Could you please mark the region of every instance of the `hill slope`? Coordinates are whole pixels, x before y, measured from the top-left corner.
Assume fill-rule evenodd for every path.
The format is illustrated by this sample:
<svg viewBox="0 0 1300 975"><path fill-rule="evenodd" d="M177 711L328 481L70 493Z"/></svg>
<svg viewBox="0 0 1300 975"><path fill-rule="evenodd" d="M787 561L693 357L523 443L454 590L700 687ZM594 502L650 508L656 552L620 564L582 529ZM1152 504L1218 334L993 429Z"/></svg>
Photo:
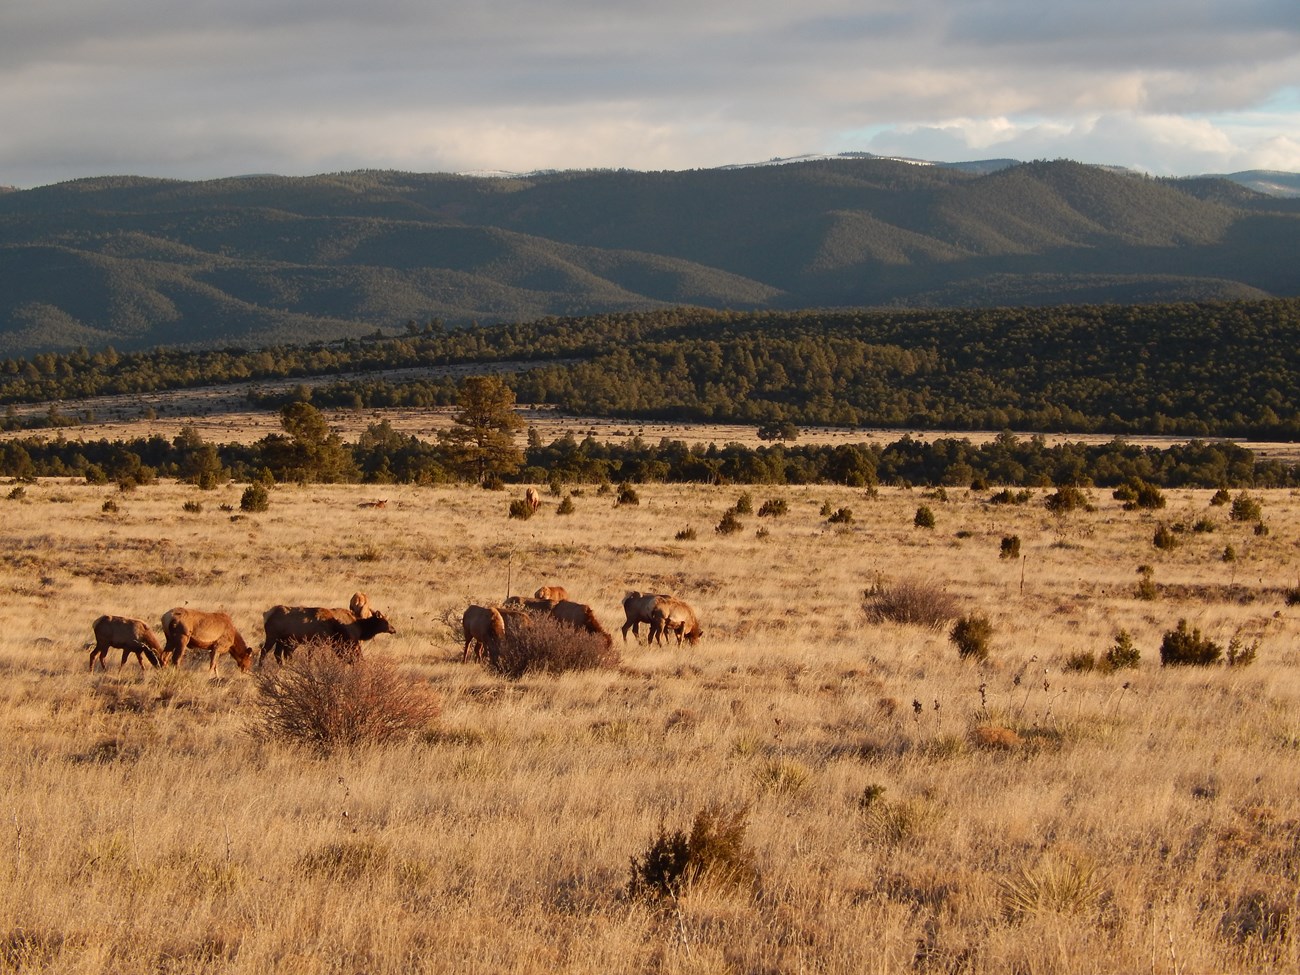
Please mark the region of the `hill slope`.
<svg viewBox="0 0 1300 975"><path fill-rule="evenodd" d="M822 160L770 167L682 172L568 172L504 179L365 171L307 178L257 177L195 183L122 177L86 180L0 195L0 354L101 346L257 344L354 336L434 317L456 324L688 305L722 308L787 308L844 305L910 306L1250 298L1300 294L1300 276L1283 256L1300 252L1300 214L1292 201L1265 197L1223 180L1159 181L1066 162L1030 163L983 172L869 158Z"/></svg>

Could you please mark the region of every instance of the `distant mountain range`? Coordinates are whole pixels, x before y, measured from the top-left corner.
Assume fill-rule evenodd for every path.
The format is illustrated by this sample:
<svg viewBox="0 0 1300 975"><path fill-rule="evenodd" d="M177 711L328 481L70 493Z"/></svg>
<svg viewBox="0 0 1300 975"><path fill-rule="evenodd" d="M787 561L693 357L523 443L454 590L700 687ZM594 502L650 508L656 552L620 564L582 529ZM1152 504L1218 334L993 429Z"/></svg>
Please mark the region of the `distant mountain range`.
<svg viewBox="0 0 1300 975"><path fill-rule="evenodd" d="M455 325L684 305L740 309L850 306L931 307L1226 300L1300 295L1300 174L1258 172L1168 180L1064 161L1023 163L1000 159L952 165L851 155L682 172L584 171L484 176L367 171L302 178L255 176L196 182L107 176L0 194L0 354L11 355L78 347L251 346L361 335L436 318Z"/></svg>

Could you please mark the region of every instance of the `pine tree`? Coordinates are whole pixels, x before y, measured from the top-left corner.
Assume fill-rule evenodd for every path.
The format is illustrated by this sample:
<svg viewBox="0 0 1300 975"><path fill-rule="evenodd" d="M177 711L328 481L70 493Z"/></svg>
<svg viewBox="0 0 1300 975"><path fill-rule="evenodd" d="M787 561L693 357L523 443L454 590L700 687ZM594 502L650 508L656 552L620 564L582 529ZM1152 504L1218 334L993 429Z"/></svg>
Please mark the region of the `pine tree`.
<svg viewBox="0 0 1300 975"><path fill-rule="evenodd" d="M515 411L515 393L499 376L467 376L459 387L457 405L452 428L439 436L447 449L450 461L463 478L483 484L490 475L504 477L514 473L522 466L524 458L513 434L526 425Z"/></svg>

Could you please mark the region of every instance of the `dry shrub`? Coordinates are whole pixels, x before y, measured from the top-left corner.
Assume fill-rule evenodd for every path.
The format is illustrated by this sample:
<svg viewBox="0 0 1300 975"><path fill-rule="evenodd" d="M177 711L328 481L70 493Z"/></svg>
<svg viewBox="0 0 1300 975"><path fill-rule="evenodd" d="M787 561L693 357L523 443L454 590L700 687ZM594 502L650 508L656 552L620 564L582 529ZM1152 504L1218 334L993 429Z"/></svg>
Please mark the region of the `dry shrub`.
<svg viewBox="0 0 1300 975"><path fill-rule="evenodd" d="M753 851L745 842L747 811L744 807L728 811L711 804L697 813L689 835L680 830L669 833L664 826L641 858L632 857L628 894L635 897L677 897L690 888L700 886L753 888L758 880Z"/></svg>
<svg viewBox="0 0 1300 975"><path fill-rule="evenodd" d="M958 615L958 604L955 598L940 588L924 583L906 580L892 585L878 579L864 594L863 608L869 621L875 623L890 621L939 629Z"/></svg>
<svg viewBox="0 0 1300 975"><path fill-rule="evenodd" d="M560 673L569 671L618 668L620 656L607 633L579 629L548 615L502 611L506 632L492 667L506 677L517 679L529 673Z"/></svg>
<svg viewBox="0 0 1300 975"><path fill-rule="evenodd" d="M337 748L380 744L400 740L425 730L439 715L438 700L424 684L399 674L391 660L381 655L349 664L340 659L327 644L301 643L291 662L274 671L263 671L256 677L261 726L273 736L327 753Z"/></svg>
<svg viewBox="0 0 1300 975"><path fill-rule="evenodd" d="M1028 917L1045 914L1081 914L1095 909L1104 892L1091 863L1081 859L1048 855L1034 868L1024 868L1015 879L1005 881L1002 886L1004 914L1011 920L1022 920Z"/></svg>

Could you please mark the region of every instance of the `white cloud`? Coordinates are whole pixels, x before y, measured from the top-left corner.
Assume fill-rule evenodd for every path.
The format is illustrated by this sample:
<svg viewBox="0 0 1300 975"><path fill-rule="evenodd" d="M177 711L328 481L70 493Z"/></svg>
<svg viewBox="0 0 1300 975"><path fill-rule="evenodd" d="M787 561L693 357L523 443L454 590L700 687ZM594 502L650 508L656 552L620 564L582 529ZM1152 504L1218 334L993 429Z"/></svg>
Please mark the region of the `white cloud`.
<svg viewBox="0 0 1300 975"><path fill-rule="evenodd" d="M1287 0L813 0L794 6L779 0L482 0L475 4L429 4L423 0L227 0L50 0L0 6L0 181L25 185L113 171L200 178L245 171L317 172L345 166L532 169L595 166L682 168L804 152L874 148L844 134L865 131L909 154L951 157L978 150L1028 157L1065 155L1171 172L1197 172L1207 161L1271 159L1277 168L1295 168L1296 105L1267 114L1259 109L1300 78L1300 4Z"/></svg>

